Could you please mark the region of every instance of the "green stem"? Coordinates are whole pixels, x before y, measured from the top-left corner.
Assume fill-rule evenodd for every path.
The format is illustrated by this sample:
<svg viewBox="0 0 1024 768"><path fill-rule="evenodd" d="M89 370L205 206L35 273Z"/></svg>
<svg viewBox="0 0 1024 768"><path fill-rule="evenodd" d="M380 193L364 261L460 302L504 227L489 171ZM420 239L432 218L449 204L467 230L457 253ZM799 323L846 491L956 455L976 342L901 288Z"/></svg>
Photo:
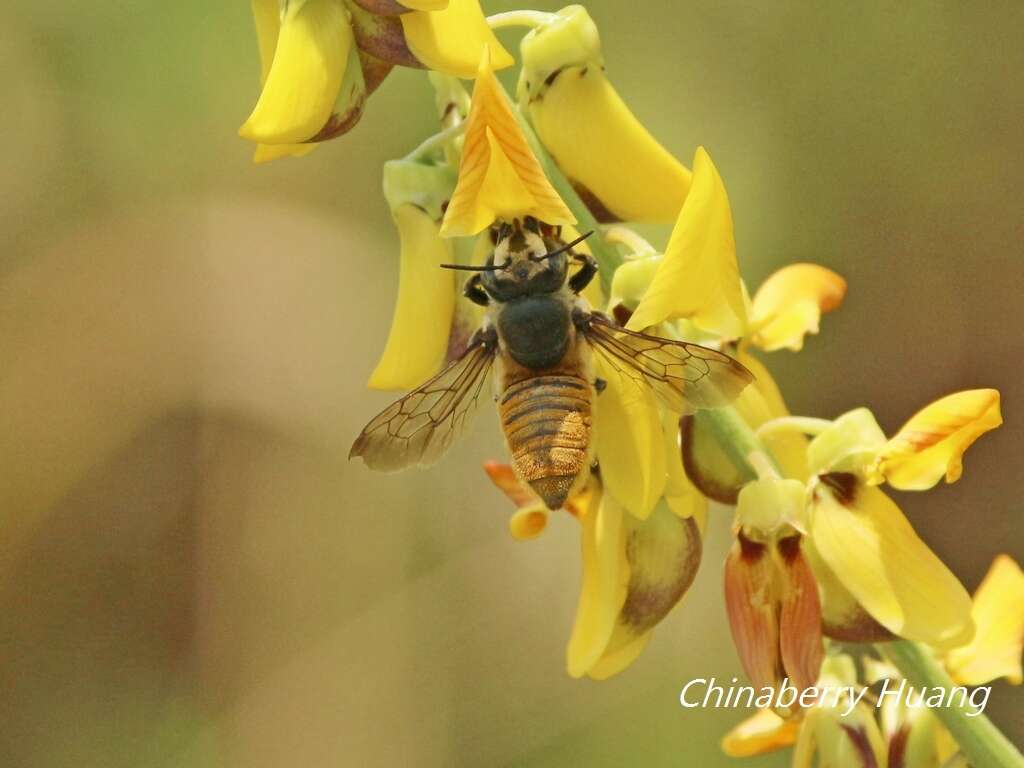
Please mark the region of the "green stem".
<svg viewBox="0 0 1024 768"><path fill-rule="evenodd" d="M609 294L612 274L624 261L616 249L610 244L604 241L601 228L598 222L538 139L529 122L518 108L514 106L513 111L533 150L550 182L577 220L577 227L581 232L594 231L595 235L586 242L599 265L601 285L605 295Z"/></svg>
<svg viewBox="0 0 1024 768"><path fill-rule="evenodd" d="M973 768L1023 768L1024 758L1019 751L1006 737L983 713L972 714L977 710L951 702L950 706L937 708L933 711L955 740ZM921 645L909 641L901 640L876 646L880 652L893 663L912 686L930 688L940 687L948 691L954 684L950 677L935 659Z"/></svg>
<svg viewBox="0 0 1024 768"><path fill-rule="evenodd" d="M464 133L466 129L466 123L462 122L441 131L429 137L404 157L408 160L420 160L430 154L442 150L456 138Z"/></svg>

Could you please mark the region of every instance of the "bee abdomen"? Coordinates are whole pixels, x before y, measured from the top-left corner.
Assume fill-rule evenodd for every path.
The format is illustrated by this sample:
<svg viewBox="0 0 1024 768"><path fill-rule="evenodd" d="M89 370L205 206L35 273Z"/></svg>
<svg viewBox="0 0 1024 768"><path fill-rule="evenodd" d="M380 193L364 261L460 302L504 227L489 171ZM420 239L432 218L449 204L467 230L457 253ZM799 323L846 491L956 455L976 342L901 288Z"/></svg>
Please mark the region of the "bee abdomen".
<svg viewBox="0 0 1024 768"><path fill-rule="evenodd" d="M591 385L579 376L568 374L533 376L511 384L504 392L499 402L500 416L515 467L522 478L528 482L550 509L557 509L563 506L568 495L589 464L589 449L591 425Z"/></svg>

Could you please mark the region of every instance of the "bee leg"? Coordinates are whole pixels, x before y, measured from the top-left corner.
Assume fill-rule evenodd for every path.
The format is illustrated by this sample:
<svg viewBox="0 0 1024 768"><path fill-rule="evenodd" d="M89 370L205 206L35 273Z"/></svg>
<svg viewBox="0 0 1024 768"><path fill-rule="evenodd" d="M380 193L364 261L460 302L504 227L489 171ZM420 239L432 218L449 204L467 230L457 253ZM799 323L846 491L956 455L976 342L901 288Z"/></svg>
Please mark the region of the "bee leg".
<svg viewBox="0 0 1024 768"><path fill-rule="evenodd" d="M607 381L599 377L594 379L594 386L597 393L599 394L604 391L607 386Z"/></svg>
<svg viewBox="0 0 1024 768"><path fill-rule="evenodd" d="M598 265L595 259L591 256L584 254L573 254L574 259L582 262L582 266L580 270L569 279L568 284L570 289L575 293L580 293L592 280L598 271Z"/></svg>
<svg viewBox="0 0 1024 768"><path fill-rule="evenodd" d="M476 274L466 281L463 291L465 297L474 303L483 306L487 306L490 300L488 295L482 285L481 275Z"/></svg>

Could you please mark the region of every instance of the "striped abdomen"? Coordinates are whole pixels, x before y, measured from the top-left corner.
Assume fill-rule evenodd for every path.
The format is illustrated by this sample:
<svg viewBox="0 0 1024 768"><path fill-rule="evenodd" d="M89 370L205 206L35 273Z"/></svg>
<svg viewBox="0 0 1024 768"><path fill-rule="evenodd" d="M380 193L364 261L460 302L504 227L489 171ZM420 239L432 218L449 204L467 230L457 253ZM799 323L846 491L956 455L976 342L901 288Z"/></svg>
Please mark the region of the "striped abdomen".
<svg viewBox="0 0 1024 768"><path fill-rule="evenodd" d="M515 468L522 479L529 483L551 510L560 509L577 481L589 468L592 390L589 382L574 374L566 372L553 372L523 378L508 385L499 400L499 412Z"/></svg>

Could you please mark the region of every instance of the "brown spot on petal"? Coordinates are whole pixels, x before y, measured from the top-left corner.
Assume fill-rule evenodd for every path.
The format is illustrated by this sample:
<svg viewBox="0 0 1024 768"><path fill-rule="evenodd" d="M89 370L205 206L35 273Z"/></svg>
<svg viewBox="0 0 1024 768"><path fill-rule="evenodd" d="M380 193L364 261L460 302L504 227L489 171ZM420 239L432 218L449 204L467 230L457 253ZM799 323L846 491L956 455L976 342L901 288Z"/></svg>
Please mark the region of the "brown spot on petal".
<svg viewBox="0 0 1024 768"><path fill-rule="evenodd" d="M395 0L355 0L356 4L373 14L388 16L394 16L409 12L411 10Z"/></svg>
<svg viewBox="0 0 1024 768"><path fill-rule="evenodd" d="M626 554L630 567L630 579L627 589L627 597L620 614L620 622L631 628L637 634L641 634L656 626L679 601L691 585L695 577L701 560L702 544L699 528L693 518L682 519L674 516L666 519L665 525L656 527L641 524L629 533L626 544ZM662 560L654 571L648 566L655 560ZM657 555L667 555L671 558L667 563Z"/></svg>
<svg viewBox="0 0 1024 768"><path fill-rule="evenodd" d="M620 326L625 327L632 316L633 312L624 305L619 303L612 308L612 315L615 320Z"/></svg>
<svg viewBox="0 0 1024 768"><path fill-rule="evenodd" d="M740 548L740 555L743 561L748 564L753 564L759 561L763 556L767 548L766 545L755 541L746 536L742 531L737 533L737 538Z"/></svg>
<svg viewBox="0 0 1024 768"><path fill-rule="evenodd" d="M570 179L570 184L599 223L614 223L622 219L609 210L601 200L587 187L578 181Z"/></svg>
<svg viewBox="0 0 1024 768"><path fill-rule="evenodd" d="M544 82L545 86L549 86L553 84L563 70L563 68L558 68L552 72L545 78Z"/></svg>
<svg viewBox="0 0 1024 768"><path fill-rule="evenodd" d="M394 65L361 50L357 51L360 62L364 79L366 96L372 94L392 70Z"/></svg>
<svg viewBox="0 0 1024 768"><path fill-rule="evenodd" d="M698 427L695 416L687 415L680 418L680 445L683 467L689 479L700 492L709 499L728 505L736 505L740 488L751 478L740 474L730 460L726 458L712 436L708 435L706 430Z"/></svg>
<svg viewBox="0 0 1024 768"><path fill-rule="evenodd" d="M888 768L905 768L906 753L910 731L908 726L902 725L890 739L888 750Z"/></svg>
<svg viewBox="0 0 1024 768"><path fill-rule="evenodd" d="M858 488L858 479L856 475L852 473L842 472L831 472L819 475L819 480L833 491L836 498L839 502L845 506L850 506L855 500Z"/></svg>
<svg viewBox="0 0 1024 768"><path fill-rule="evenodd" d="M841 724L841 727L855 747L857 755L860 759L863 768L879 768L875 755L865 731L861 728L844 724Z"/></svg>
<svg viewBox="0 0 1024 768"><path fill-rule="evenodd" d="M310 143L321 142L335 138L348 132L358 123L362 115L366 97L360 97L347 112L343 114L333 113L319 132L306 141Z"/></svg>
<svg viewBox="0 0 1024 768"><path fill-rule="evenodd" d="M368 13L356 7L349 6L352 16L352 28L358 49L390 64L414 68L424 68L423 64L414 56L408 47L400 19L394 16L379 16Z"/></svg>

